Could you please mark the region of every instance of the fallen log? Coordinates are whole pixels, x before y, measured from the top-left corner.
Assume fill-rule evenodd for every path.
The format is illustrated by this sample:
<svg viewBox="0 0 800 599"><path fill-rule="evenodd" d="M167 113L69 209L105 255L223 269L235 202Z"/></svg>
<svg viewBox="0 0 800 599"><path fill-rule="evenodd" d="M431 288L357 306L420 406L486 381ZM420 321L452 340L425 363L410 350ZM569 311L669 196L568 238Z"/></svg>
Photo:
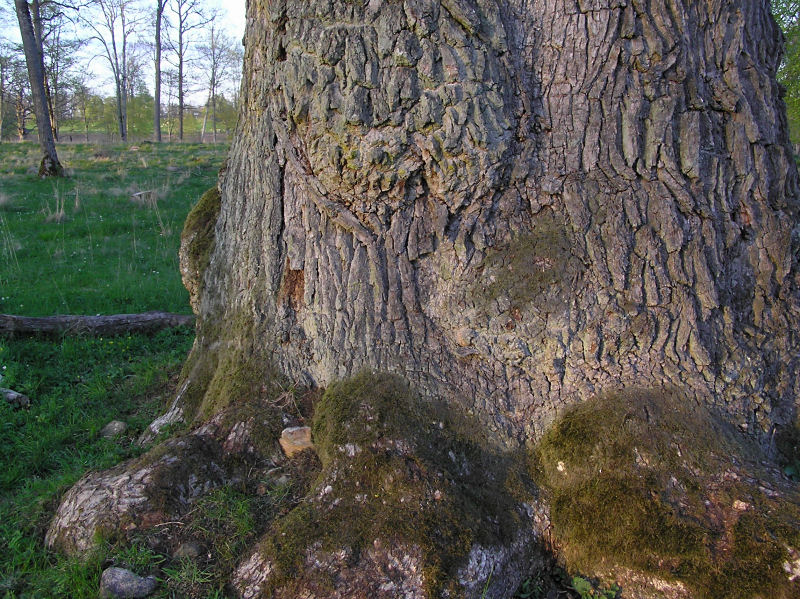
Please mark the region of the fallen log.
<svg viewBox="0 0 800 599"><path fill-rule="evenodd" d="M12 336L53 336L68 335L113 336L129 333L153 333L166 328L194 325L194 316L160 312L147 312L136 314L122 314L99 316L71 315L61 315L45 317L30 317L0 314L0 334Z"/></svg>

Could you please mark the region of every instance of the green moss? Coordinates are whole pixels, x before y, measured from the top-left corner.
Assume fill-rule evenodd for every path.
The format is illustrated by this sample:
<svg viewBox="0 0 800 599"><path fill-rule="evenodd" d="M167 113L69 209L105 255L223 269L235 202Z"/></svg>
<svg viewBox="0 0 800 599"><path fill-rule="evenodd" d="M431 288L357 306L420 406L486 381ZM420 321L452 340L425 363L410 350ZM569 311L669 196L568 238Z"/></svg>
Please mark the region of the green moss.
<svg viewBox="0 0 800 599"><path fill-rule="evenodd" d="M323 469L306 501L277 524L261 549L276 565L276 575L270 583L276 586L287 584L301 572L307 549L318 542L324 552L348 547L356 557L376 542L414 546L421 551L426 584L433 597L454 584L454 573L476 542L487 546L506 543L520 526L520 495L529 500L533 493L523 454L504 453L479 436L477 424L442 405L423 401L397 376L365 372L329 387L316 407L312 429L314 442L322 461Z"/></svg>
<svg viewBox="0 0 800 599"><path fill-rule="evenodd" d="M779 464L783 469L785 474L795 481L800 481L800 418L793 423L778 430L776 437L776 444L779 454Z"/></svg>
<svg viewBox="0 0 800 599"><path fill-rule="evenodd" d="M581 272L581 263L573 256L566 227L552 210L548 208L537 214L531 230L520 235L503 247L489 250L482 264L484 274L473 289L473 295L491 302L501 297L507 297L513 305L520 308L532 303L548 308L553 308L563 301L563 291L570 288L572 282ZM492 281L487 285L482 281Z"/></svg>
<svg viewBox="0 0 800 599"><path fill-rule="evenodd" d="M181 236L181 249L187 261L184 267L198 286L202 284L202 278L209 262L211 253L215 245L215 236L214 229L221 207L221 196L218 187L214 186L203 194L198 202L191 210L187 216ZM201 290L189 289L191 295L196 295Z"/></svg>
<svg viewBox="0 0 800 599"><path fill-rule="evenodd" d="M781 566L788 556L786 546L797 547L800 540L800 501L795 489L768 498L759 487L770 475L761 466L766 459L757 448L723 420L674 391L636 390L607 395L583 403L565 412L536 446L534 476L548 490L555 540L570 568L603 575L627 568L688 585L698 598L790 597L800 589L789 582ZM748 505L745 512L733 508L737 500Z"/></svg>

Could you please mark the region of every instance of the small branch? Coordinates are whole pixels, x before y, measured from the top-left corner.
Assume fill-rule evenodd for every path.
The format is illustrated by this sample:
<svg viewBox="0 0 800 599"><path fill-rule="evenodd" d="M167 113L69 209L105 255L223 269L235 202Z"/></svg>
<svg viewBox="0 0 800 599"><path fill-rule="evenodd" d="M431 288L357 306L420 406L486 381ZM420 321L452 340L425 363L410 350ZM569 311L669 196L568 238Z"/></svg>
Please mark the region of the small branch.
<svg viewBox="0 0 800 599"><path fill-rule="evenodd" d="M0 314L0 333L12 336L54 336L65 335L112 336L130 333L153 333L166 328L194 325L194 316L159 312L148 312L139 314L123 314L100 316L63 315L47 317L29 317Z"/></svg>

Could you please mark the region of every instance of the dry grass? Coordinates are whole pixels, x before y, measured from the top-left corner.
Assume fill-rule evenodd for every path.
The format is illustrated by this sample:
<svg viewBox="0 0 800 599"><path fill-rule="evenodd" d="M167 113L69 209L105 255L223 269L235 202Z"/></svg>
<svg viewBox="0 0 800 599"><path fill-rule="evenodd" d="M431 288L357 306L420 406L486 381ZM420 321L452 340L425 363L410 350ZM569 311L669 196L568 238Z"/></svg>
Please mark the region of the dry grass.
<svg viewBox="0 0 800 599"><path fill-rule="evenodd" d="M44 216L45 223L64 223L67 219L65 208L65 198L58 187L54 186L53 190L54 200L54 204L51 208L50 202L46 200L41 211Z"/></svg>

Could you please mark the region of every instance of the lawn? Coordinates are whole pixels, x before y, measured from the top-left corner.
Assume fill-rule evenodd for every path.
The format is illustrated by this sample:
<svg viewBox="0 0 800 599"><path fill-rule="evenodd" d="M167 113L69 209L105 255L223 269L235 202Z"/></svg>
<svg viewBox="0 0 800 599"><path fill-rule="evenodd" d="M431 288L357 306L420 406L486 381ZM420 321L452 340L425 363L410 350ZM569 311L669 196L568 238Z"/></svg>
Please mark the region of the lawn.
<svg viewBox="0 0 800 599"><path fill-rule="evenodd" d="M60 314L105 314L159 310L190 314L188 295L180 281L177 255L182 224L191 206L215 182L226 148L200 144L119 146L59 145L59 155L70 176L61 180L37 179L38 151L34 144L4 143L0 145L0 313L36 316ZM31 396L31 408L16 411L0 400L0 597L96 597L99 574L104 563L125 551L129 563L153 558L135 553L138 549L108 546L85 562L65 559L45 551L42 538L61 494L87 470L105 468L143 451L133 441L170 399L179 369L193 341L193 330L176 328L153 336L129 335L111 338L67 337L56 339L0 339L0 384ZM98 431L113 418L127 422L129 432L114 440L101 439Z"/></svg>

